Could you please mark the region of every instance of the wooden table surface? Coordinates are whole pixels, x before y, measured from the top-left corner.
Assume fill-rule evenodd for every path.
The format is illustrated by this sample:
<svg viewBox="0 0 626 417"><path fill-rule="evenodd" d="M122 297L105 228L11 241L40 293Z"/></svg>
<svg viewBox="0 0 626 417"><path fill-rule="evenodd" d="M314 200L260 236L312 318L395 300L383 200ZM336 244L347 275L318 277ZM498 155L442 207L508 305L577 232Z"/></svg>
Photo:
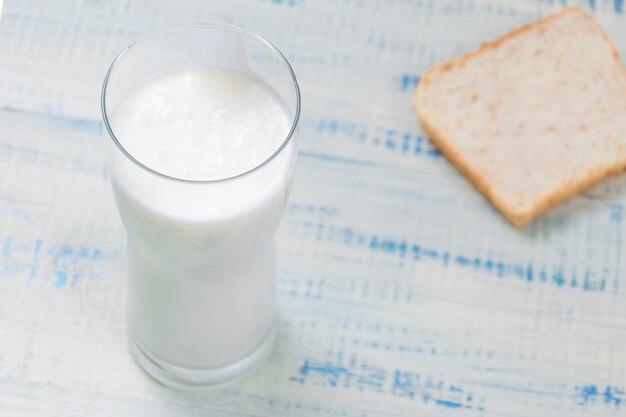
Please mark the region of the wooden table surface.
<svg viewBox="0 0 626 417"><path fill-rule="evenodd" d="M5 0L0 26L0 416L479 416L626 416L626 261L622 263L626 176L606 182L519 231L510 227L424 137L410 105L421 72L434 63L475 48L483 41L554 10L567 1L441 0L105 1ZM291 198L279 235L278 277L279 335L273 354L261 369L240 384L215 392L180 393L163 388L141 372L127 352L125 328L125 234L114 204L104 163L104 140L99 109L100 86L111 59L128 43L149 29L168 23L208 19L226 21L250 28L275 43L291 61L300 81L303 97L298 164ZM577 3L594 12L626 55L626 22L622 0L591 0Z"/></svg>

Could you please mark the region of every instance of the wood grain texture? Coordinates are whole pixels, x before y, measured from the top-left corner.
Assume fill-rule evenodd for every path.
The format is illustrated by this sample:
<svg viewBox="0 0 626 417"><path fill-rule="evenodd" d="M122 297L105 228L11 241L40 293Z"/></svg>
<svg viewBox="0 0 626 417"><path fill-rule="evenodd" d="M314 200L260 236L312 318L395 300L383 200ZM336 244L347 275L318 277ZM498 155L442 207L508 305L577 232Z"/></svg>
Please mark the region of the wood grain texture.
<svg viewBox="0 0 626 417"><path fill-rule="evenodd" d="M484 201L425 138L412 112L411 100L421 72L436 62L476 48L484 40L560 7L561 1L448 0L444 1L323 1L297 0L253 1L7 1L0 24L0 416L432 416L623 416L626 412L626 293L622 260L626 177L611 180L538 220L522 232L513 229ZM300 154L292 195L279 236L278 293L280 324L277 346L267 363L250 378L221 392L180 394L157 385L137 368L127 352L125 336L125 236L107 182L98 98L103 74L119 49L145 31L168 22L213 19L244 25L273 41L287 55L300 79L303 96ZM625 54L626 28L622 1L577 2L594 13Z"/></svg>

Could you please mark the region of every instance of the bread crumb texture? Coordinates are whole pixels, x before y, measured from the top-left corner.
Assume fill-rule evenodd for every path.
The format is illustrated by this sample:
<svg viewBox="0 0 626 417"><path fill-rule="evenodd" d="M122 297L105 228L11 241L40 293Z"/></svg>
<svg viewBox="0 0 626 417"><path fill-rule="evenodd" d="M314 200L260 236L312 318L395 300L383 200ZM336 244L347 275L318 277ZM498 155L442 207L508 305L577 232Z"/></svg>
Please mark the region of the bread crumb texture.
<svg viewBox="0 0 626 417"><path fill-rule="evenodd" d="M514 225L521 227L536 216L609 176L623 171L626 166L626 74L614 44L592 16L578 8L570 7L536 22L524 26L494 41L484 44L479 50L432 68L424 74L416 94L416 111L424 129L438 147Z"/></svg>

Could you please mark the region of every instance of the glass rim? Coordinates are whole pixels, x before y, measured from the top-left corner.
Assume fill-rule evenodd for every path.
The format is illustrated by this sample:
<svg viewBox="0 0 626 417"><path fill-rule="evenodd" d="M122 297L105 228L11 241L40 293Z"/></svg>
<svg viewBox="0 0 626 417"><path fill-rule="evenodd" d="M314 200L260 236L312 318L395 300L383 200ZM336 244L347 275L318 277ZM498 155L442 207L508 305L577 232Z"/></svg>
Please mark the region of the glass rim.
<svg viewBox="0 0 626 417"><path fill-rule="evenodd" d="M101 91L101 111L104 125L111 139L117 147L127 158L141 169L165 179L183 183L195 183L202 184L226 182L240 178L252 173L263 167L276 158L289 143L294 135L298 125L301 108L301 92L294 71L287 59L271 42L254 32L236 25L215 21L196 21L194 22L183 22L159 27L147 32L125 47L115 58L109 68L104 79ZM106 107L107 88L109 84L109 80L117 66L131 49L144 41L161 33L176 29L199 26L216 28L235 32L249 36L259 42L280 59L287 69L293 83L293 87L296 95L296 107L291 128L286 137L277 149L267 158L247 171L229 177L206 180L194 180L175 177L160 172L144 164L131 155L118 140L114 133L109 120Z"/></svg>

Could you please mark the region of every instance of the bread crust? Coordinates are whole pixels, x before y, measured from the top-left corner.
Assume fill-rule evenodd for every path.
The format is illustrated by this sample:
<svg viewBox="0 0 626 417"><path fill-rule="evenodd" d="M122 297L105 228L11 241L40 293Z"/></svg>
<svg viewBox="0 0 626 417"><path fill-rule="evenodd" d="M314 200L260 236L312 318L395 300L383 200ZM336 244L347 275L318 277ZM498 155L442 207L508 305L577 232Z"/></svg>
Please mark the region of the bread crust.
<svg viewBox="0 0 626 417"><path fill-rule="evenodd" d="M496 207L513 226L521 228L538 216L548 211L568 199L586 190L608 178L626 171L626 159L621 161L619 165L599 167L590 172L586 176L572 180L563 186L544 196L533 204L529 210L520 210L510 205L508 201L492 189L487 179L464 158L462 154L429 120L421 106L421 94L428 86L432 77L441 72L445 72L457 67L463 67L467 61L489 50L496 48L510 39L523 34L535 28L548 24L552 21L570 13L582 13L591 18L602 35L611 47L614 59L621 65L620 55L614 42L598 22L586 11L574 6L570 6L538 20L523 25L494 40L484 42L479 49L465 54L455 59L436 64L424 73L416 89L414 104L415 111L423 129L435 145L447 158L487 199L492 205ZM626 69L622 68L626 78Z"/></svg>

